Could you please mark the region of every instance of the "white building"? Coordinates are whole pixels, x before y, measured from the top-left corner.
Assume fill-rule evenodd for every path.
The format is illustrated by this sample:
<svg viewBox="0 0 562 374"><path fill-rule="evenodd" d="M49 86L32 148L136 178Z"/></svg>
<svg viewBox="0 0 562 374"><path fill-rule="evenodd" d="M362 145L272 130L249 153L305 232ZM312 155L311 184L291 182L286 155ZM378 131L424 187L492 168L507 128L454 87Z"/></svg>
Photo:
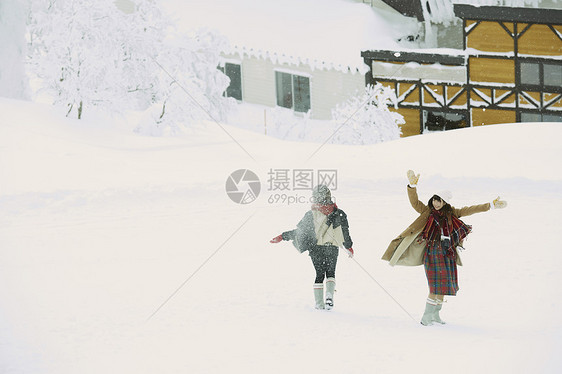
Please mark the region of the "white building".
<svg viewBox="0 0 562 374"><path fill-rule="evenodd" d="M419 22L414 18L406 17L379 0L370 1L368 5L344 0L216 0L212 1L190 0L163 1L168 11L172 12L181 28L186 31L202 27L217 30L229 40L230 50L224 52L224 71L232 80L226 94L240 101L271 107L283 107L292 109L295 113L308 113L311 119L331 120L331 112L333 108L365 88L365 76L369 69L361 56L361 51L371 49L392 49L415 38L419 30ZM121 9L132 10L130 0L116 0Z"/></svg>

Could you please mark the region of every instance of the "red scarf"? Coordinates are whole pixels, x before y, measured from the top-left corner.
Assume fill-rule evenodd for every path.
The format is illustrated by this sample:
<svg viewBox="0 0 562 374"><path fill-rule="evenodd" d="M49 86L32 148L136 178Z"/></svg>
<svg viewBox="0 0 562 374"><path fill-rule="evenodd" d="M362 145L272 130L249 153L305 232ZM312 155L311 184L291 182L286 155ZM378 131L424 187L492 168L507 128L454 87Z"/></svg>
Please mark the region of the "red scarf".
<svg viewBox="0 0 562 374"><path fill-rule="evenodd" d="M461 220L452 214L449 220L445 215L438 210L432 209L427 222L422 232L422 237L431 243L437 240L441 240L441 235L449 236L451 244L449 248L445 248L450 256L454 257L455 253L453 249L472 231L472 226L466 224Z"/></svg>
<svg viewBox="0 0 562 374"><path fill-rule="evenodd" d="M329 204L323 205L325 204L318 204L314 203L316 204L312 204L311 210L316 210L322 213L327 216L328 215L332 213L337 207L335 203Z"/></svg>

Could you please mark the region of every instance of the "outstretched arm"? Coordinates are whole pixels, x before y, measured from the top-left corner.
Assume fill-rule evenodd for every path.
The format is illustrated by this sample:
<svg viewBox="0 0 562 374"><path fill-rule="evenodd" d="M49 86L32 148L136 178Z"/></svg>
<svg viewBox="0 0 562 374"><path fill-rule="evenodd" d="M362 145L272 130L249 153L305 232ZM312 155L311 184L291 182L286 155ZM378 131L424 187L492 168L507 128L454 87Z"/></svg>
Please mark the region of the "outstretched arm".
<svg viewBox="0 0 562 374"><path fill-rule="evenodd" d="M459 209L455 208L453 208L453 214L457 217L461 218L459 217L468 216L476 213L485 212L489 210L490 210L490 203L484 203L486 204L482 204L464 207Z"/></svg>
<svg viewBox="0 0 562 374"><path fill-rule="evenodd" d="M284 232L271 240L270 239L270 243L278 243L284 240L286 241L295 240L295 239L297 235L297 230L302 230L304 229L306 214L305 215L297 225L297 228L289 231Z"/></svg>
<svg viewBox="0 0 562 374"><path fill-rule="evenodd" d="M497 198L490 203L475 205L458 209L454 208L454 213L457 217L468 216L476 213L483 212L487 211L491 209L501 209L507 207L507 202L500 199L499 195Z"/></svg>

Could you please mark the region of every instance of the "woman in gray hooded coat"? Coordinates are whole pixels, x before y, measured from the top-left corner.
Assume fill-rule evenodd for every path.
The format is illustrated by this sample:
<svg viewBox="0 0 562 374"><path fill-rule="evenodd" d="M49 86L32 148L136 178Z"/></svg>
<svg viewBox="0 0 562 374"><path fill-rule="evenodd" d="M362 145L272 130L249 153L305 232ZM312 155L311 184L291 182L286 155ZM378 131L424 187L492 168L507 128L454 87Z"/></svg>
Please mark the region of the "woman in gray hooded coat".
<svg viewBox="0 0 562 374"><path fill-rule="evenodd" d="M300 253L308 251L316 272L315 282L313 287L316 309L332 309L335 286L335 274L339 247L344 247L351 258L353 255L352 242L349 232L349 226L346 214L332 202L330 189L324 185L319 185L313 189L311 208L297 225L296 229L284 232L271 240L270 243L278 243L284 240L291 240ZM324 297L324 280L326 280L326 292Z"/></svg>

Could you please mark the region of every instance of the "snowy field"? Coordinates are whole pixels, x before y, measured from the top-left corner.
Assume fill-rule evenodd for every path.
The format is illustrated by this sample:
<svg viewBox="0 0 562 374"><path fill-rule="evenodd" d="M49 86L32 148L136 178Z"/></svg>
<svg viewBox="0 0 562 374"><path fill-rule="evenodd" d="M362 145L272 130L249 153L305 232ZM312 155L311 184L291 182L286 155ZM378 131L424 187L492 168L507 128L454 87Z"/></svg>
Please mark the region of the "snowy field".
<svg viewBox="0 0 562 374"><path fill-rule="evenodd" d="M0 98L0 373L409 373L562 373L562 281L558 215L562 208L562 177L560 173L562 124L521 124L481 127L412 137L373 146L342 146L283 141L224 124L224 128L236 142L212 121L172 139L135 136L126 121L62 120L49 107ZM499 195L509 203L508 208L465 217L474 228L463 253L464 266L459 269L460 292L443 306L444 326L423 327L419 324L428 292L422 267L391 267L380 258L390 241L417 216L407 201L405 173L410 167L421 174L418 190L424 202L437 190L451 189L456 207L487 202ZM338 263L335 308L330 312L314 310L312 290L314 271L308 255L297 253L290 243L269 244L271 238L293 227L309 207L302 203L272 203L267 174L272 169L337 169L336 203L348 214L356 257L349 260L342 251ZM246 168L256 172L262 183L259 199L245 206L232 202L225 192L225 181L232 171ZM308 196L308 191L289 191L291 196Z"/></svg>

